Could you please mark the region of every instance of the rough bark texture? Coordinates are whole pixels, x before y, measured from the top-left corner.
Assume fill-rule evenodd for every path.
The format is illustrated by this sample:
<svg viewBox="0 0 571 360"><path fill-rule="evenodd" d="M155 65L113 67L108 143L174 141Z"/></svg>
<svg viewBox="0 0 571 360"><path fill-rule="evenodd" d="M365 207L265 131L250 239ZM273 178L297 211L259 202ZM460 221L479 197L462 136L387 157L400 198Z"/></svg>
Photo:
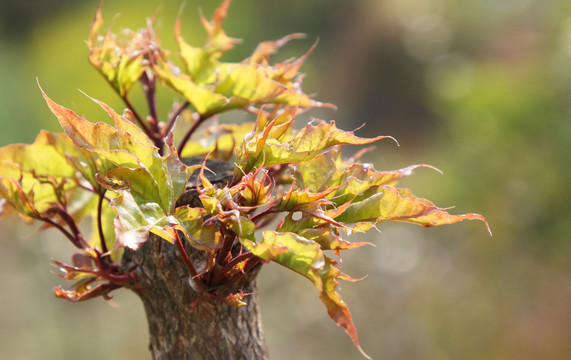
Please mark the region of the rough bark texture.
<svg viewBox="0 0 571 360"><path fill-rule="evenodd" d="M248 305L240 307L233 307L216 300L206 301L199 299L200 292L195 291L189 282L189 274L175 246L151 234L150 239L136 252L129 251L125 256L125 265L137 267L135 271L138 281L139 288L135 290L143 302L149 326L150 348L155 360L193 359L200 360L223 359L269 359L268 355L257 302L256 276L258 271L254 270L241 284L235 284L227 288L218 290L221 296L242 291L253 294L244 298ZM204 255L197 250L186 248L193 261L199 269L204 262Z"/></svg>
<svg viewBox="0 0 571 360"><path fill-rule="evenodd" d="M134 270L137 280L137 287L133 289L139 296L143 302L149 326L150 350L155 360L176 360L185 359L200 360L269 359L257 302L257 289L256 278L260 264L239 282L216 289L216 295L222 297L242 291L249 296L243 297L247 305L240 307L234 307L213 299L208 300L201 291L194 288L190 282L191 276L176 246L152 234L149 239L138 251L126 250L123 261L125 267ZM208 160L206 164L213 171L206 174L210 181L223 185L230 181L233 168L228 164L220 161ZM177 206L188 204L192 206L201 206L195 187L197 173L189 181L187 190L179 199ZM198 273L204 268L207 253L193 248L186 242L185 249ZM202 164L203 158L182 159L187 165ZM233 252L240 251L237 247Z"/></svg>

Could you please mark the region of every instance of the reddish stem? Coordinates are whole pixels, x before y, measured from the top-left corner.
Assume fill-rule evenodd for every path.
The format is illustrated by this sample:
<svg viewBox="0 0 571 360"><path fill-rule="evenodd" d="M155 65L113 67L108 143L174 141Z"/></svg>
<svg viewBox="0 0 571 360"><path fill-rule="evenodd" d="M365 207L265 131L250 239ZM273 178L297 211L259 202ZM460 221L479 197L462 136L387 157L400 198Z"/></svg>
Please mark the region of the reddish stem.
<svg viewBox="0 0 571 360"><path fill-rule="evenodd" d="M245 272L243 273L247 273L253 269L254 267L260 263L261 259L257 257L255 257L247 263L243 271Z"/></svg>
<svg viewBox="0 0 571 360"><path fill-rule="evenodd" d="M202 123L209 118L215 114L210 114L206 113L204 114L200 114L199 118L195 121L191 127L187 132L181 141L177 150L179 154L182 154L183 149L190 138L191 136Z"/></svg>
<svg viewBox="0 0 571 360"><path fill-rule="evenodd" d="M270 205L270 206L259 213L254 215L250 220L255 223L256 223L263 217L270 214L271 214L279 212L273 208L273 205L275 205L275 203L271 204Z"/></svg>
<svg viewBox="0 0 571 360"><path fill-rule="evenodd" d="M41 218L39 219L43 221L58 229L61 232L71 241L73 245L77 247L78 249L83 250L83 246L82 246L80 241L76 238L68 231L60 225L53 221L53 220L46 218Z"/></svg>
<svg viewBox="0 0 571 360"><path fill-rule="evenodd" d="M176 244L179 251L180 252L184 262L191 275L191 276L196 282L200 288L205 288L205 286L190 259L188 256L178 232L175 231Z"/></svg>
<svg viewBox="0 0 571 360"><path fill-rule="evenodd" d="M97 218L97 223L100 240L102 252L107 253L108 251L105 239L102 222L102 207L103 201L105 197L104 196L105 193L99 193L98 209Z"/></svg>
<svg viewBox="0 0 571 360"><path fill-rule="evenodd" d="M224 274L231 270L232 268L241 262L256 257L253 253L249 252L246 252L233 258L231 261L224 265L224 266L221 271Z"/></svg>
<svg viewBox="0 0 571 360"><path fill-rule="evenodd" d="M97 257L94 259L99 270L93 273L102 277L108 281L112 283L121 285L125 285L129 284L133 282L133 278L131 273L117 275L113 274L108 271L108 266L102 258L100 253L95 249Z"/></svg>
<svg viewBox="0 0 571 360"><path fill-rule="evenodd" d="M228 254L230 254L234 241L236 237L235 234L231 233L226 233L224 239L223 245L221 249L218 251L217 258L217 264L220 265L224 265L227 258L228 258ZM221 231L223 231L223 228L221 227Z"/></svg>
<svg viewBox="0 0 571 360"><path fill-rule="evenodd" d="M149 77L149 76L146 70L142 75L140 79L142 85L143 91L145 94L149 108L149 115L153 118L154 122L152 125L153 127L153 131L155 134L159 134L158 121L159 121L158 116L156 99L155 94L156 87L155 86L156 81L154 77Z"/></svg>
<svg viewBox="0 0 571 360"><path fill-rule="evenodd" d="M152 138L153 136L151 135L153 135L151 131L142 119L126 95L122 96L121 97L121 98L125 104L132 112L135 119L139 125L148 136Z"/></svg>
<svg viewBox="0 0 571 360"><path fill-rule="evenodd" d="M135 119L139 125L148 136L152 140L154 144L159 150L162 154L163 145L163 141L159 133L151 130L143 120L129 100L126 95L121 97L126 105L132 112Z"/></svg>
<svg viewBox="0 0 571 360"><path fill-rule="evenodd" d="M188 101L186 101L180 105L174 112L169 120L164 132L163 136L169 135L168 134L174 125L176 121L176 120L180 115L190 104Z"/></svg>

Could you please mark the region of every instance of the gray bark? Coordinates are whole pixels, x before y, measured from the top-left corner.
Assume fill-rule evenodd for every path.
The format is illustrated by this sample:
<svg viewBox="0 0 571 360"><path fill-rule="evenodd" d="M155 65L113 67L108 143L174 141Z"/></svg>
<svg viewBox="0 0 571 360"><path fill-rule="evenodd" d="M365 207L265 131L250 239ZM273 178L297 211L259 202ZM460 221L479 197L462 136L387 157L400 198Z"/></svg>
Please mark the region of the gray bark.
<svg viewBox="0 0 571 360"><path fill-rule="evenodd" d="M241 291L252 294L244 297L247 306L234 307L222 302L214 300L199 299L200 291L196 291L189 282L189 274L175 246L152 234L150 238L138 251L127 251L125 255L125 265L136 268L137 286L134 290L142 300L148 320L150 340L150 350L155 360L173 360L177 359L208 360L222 359L226 360L239 359L257 360L269 358L262 328L261 319L257 302L257 293L256 276L259 269L253 270L242 282L217 290L221 296ZM187 251L194 264L204 264L203 252L188 247Z"/></svg>
<svg viewBox="0 0 571 360"><path fill-rule="evenodd" d="M155 360L179 360L183 359L202 360L261 360L269 358L262 328L261 319L257 302L257 289L256 278L260 265L254 268L239 282L225 285L215 290L219 298L242 291L249 296L244 296L245 306L235 307L215 299L208 299L208 295L193 287L190 280L191 276L176 245L171 244L155 235L151 234L149 240L136 251L126 250L123 260L123 267L134 270L138 285L133 289L140 297L144 305L148 321L150 338L150 350ZM205 165L212 171L204 173L206 177L215 184L225 186L232 178L233 166L222 161L208 160ZM188 204L195 207L202 206L195 188L197 172L190 179L185 193L178 199L177 206ZM206 253L191 247L187 242L185 249L193 265L199 273L204 268ZM201 164L204 160L200 158L182 159L188 165ZM236 243L232 253L240 252L240 244Z"/></svg>

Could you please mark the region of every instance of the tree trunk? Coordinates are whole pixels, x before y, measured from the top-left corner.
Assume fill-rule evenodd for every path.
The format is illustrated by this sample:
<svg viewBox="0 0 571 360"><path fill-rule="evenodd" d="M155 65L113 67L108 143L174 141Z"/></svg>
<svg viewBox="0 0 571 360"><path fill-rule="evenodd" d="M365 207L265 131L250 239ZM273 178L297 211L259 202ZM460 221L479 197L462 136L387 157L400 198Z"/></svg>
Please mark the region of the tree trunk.
<svg viewBox="0 0 571 360"><path fill-rule="evenodd" d="M200 291L196 291L189 282L190 276L176 246L152 234L149 240L137 251L127 250L124 257L124 265L134 269L137 279L137 287L135 291L143 302L149 326L150 342L150 350L155 360L171 360L190 359L194 360L241 359L256 360L269 358L261 323L257 300L256 275L260 269L255 269L239 284L234 284L222 289L218 289L218 295L223 296L241 291L251 295L243 297L247 305L240 307L234 307L220 301L200 299ZM204 252L185 246L189 256L199 272L203 268L205 260Z"/></svg>

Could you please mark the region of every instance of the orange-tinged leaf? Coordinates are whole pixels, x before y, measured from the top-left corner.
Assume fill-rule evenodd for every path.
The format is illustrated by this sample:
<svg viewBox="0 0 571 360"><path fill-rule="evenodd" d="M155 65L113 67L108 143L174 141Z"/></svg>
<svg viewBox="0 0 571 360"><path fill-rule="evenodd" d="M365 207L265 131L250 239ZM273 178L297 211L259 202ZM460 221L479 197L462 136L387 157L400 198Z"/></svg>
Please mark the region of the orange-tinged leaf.
<svg viewBox="0 0 571 360"><path fill-rule="evenodd" d="M271 41L265 41L258 44L253 54L246 61L251 64L269 65L269 57L288 42L294 39L302 39L306 37L306 35L302 33L293 33L285 36L277 40Z"/></svg>
<svg viewBox="0 0 571 360"><path fill-rule="evenodd" d="M337 128L334 121L330 123L320 122L316 125L310 123L303 128L291 139L285 142L281 142L276 139L268 138L271 127L271 123L261 132L255 134L244 142L237 155L240 166L246 173L262 165L266 166L277 164L308 161L324 151L336 145L362 145L371 143L386 138L393 138L388 136L380 136L373 138L362 138L355 135L351 132L344 131Z"/></svg>
<svg viewBox="0 0 571 360"><path fill-rule="evenodd" d="M96 297L101 296L106 297L108 293L122 286L110 283L102 283L92 287L81 287L77 290L65 290L60 287L54 288L54 295L58 298L62 298L72 302L76 302L88 300Z"/></svg>
<svg viewBox="0 0 571 360"><path fill-rule="evenodd" d="M203 17L201 19L204 27L208 35L208 45L223 52L232 48L234 43L238 41L227 36L222 28L222 25L227 15L228 9L231 3L231 0L225 0L215 11L212 20L210 21Z"/></svg>
<svg viewBox="0 0 571 360"><path fill-rule="evenodd" d="M76 170L67 162L66 155L75 156L80 156L81 152L69 139L65 134L56 134L42 131L37 137L33 144L13 144L0 148L0 176L6 176L10 171L6 166L10 164L18 164L18 168L25 172L34 172L39 175L72 178Z"/></svg>
<svg viewBox="0 0 571 360"><path fill-rule="evenodd" d="M239 194L248 206L255 206L263 204L267 204L273 201L271 194L273 187L273 180L268 176L268 172L265 170L258 169L261 170L242 176L239 187L240 189Z"/></svg>
<svg viewBox="0 0 571 360"><path fill-rule="evenodd" d="M414 223L428 227L455 223L464 220L471 220L475 219L483 221L487 225L485 220L480 214L474 214L452 215L446 212L445 209L439 208L429 201L425 199L415 197L409 189L396 189L389 186L382 186L379 192L364 200L352 203L343 210L331 210L327 213L337 221L348 223L368 222L377 223L390 220L400 221Z"/></svg>
<svg viewBox="0 0 571 360"><path fill-rule="evenodd" d="M254 124L251 122L240 124L214 124L203 130L199 135L197 141L189 141L184 148L181 156L182 158L210 154L209 157L221 158L223 159L228 158L233 154L236 147L242 142L245 135L252 131Z"/></svg>
<svg viewBox="0 0 571 360"><path fill-rule="evenodd" d="M52 101L40 88L45 99L51 111L58 119L63 129L77 146L89 150L101 150L104 152L110 152L110 161L124 165L128 164L132 167L138 167L138 162L137 155L134 150L143 146L142 144L136 144L132 136L125 132L119 132L111 126L105 123L100 123L94 124L81 117L74 112Z"/></svg>
<svg viewBox="0 0 571 360"><path fill-rule="evenodd" d="M341 237L334 229L333 231L331 224L324 224L317 228L299 230L298 234L303 237L316 242L319 244L322 250L333 250L335 251L352 249L367 245L372 245L371 243L365 242L361 242L353 243L343 239Z"/></svg>
<svg viewBox="0 0 571 360"><path fill-rule="evenodd" d="M73 215L77 201L82 202L89 199L80 200L79 191L84 195L89 195L86 191L78 188L77 172L83 170L75 166L75 162L84 162L87 153L76 147L65 134L52 134L43 130L32 144L13 144L0 148L0 176L1 184L0 195L11 205L6 207L6 214L12 213L11 209L15 209L28 220L32 217L40 218L40 214L58 203L65 202Z"/></svg>
<svg viewBox="0 0 571 360"><path fill-rule="evenodd" d="M234 294L230 294L225 298L225 302L229 305L235 307L239 307L247 305L247 303L243 301L243 297L246 295L250 295L248 294L244 294L242 290L238 291L240 292Z"/></svg>
<svg viewBox="0 0 571 360"><path fill-rule="evenodd" d="M2 198L0 198L0 219L4 218L9 216L18 214L18 210L11 205L6 199Z"/></svg>
<svg viewBox="0 0 571 360"><path fill-rule="evenodd" d="M135 140L140 143L147 146L154 146L153 142L150 139L144 132L143 130L130 120L121 115L117 113L108 105L101 101L91 97L85 94L87 97L102 107L109 115L114 122L117 129L124 131L132 135Z"/></svg>
<svg viewBox="0 0 571 360"><path fill-rule="evenodd" d="M293 220L293 213L289 213L286 217L280 224L277 231L284 232L290 232L295 233L307 239L318 243L322 250L332 250L337 252L341 250L346 250L360 247L366 245L371 245L370 243L364 242L353 243L349 241L342 239L337 228L329 223L323 221L319 221L308 214L304 214L300 219Z"/></svg>
<svg viewBox="0 0 571 360"><path fill-rule="evenodd" d="M189 206L184 206L182 207L176 208L174 215L180 222L184 229L183 232L192 245L199 249L208 250L214 250L219 248L222 244L222 236L216 229L216 224L205 224L204 221L207 211L202 208L193 208Z"/></svg>
<svg viewBox="0 0 571 360"><path fill-rule="evenodd" d="M37 210L34 204L34 195L33 191L25 193L18 181L14 179L4 177L0 177L0 196L12 206L19 213L30 218L40 218L40 211Z"/></svg>
<svg viewBox="0 0 571 360"><path fill-rule="evenodd" d="M372 138L362 138L357 136L351 131L344 131L337 128L334 121L332 121L328 124L325 122L320 122L316 125L310 123L299 131L291 142L291 146L299 152L312 150L317 148L322 151L336 145L365 145L385 138L394 139L389 136L379 136Z"/></svg>
<svg viewBox="0 0 571 360"><path fill-rule="evenodd" d="M307 189L302 190L293 188L296 186L292 186L289 192L282 195L278 195L278 201L275 207L276 210L283 211L291 211L300 210L307 206L313 207L317 206L325 206L331 204L331 202L325 198L335 189L329 189L319 193L314 193Z"/></svg>
<svg viewBox="0 0 571 360"><path fill-rule="evenodd" d="M360 348L355 327L348 308L336 291L338 284L337 279L349 279L335 267L335 262L325 256L316 242L302 237L294 233L288 232L281 233L270 231L265 231L261 243L241 239L242 244L255 255L265 260L270 260L299 273L314 283L320 294L320 299L325 305L329 315L337 325L341 326L364 356L368 357Z"/></svg>
<svg viewBox="0 0 571 360"><path fill-rule="evenodd" d="M479 214L470 213L458 215L449 214L446 209L439 208L422 216L417 217L404 220L403 221L414 223L427 227L446 225L456 223L465 220L481 220L486 226L491 236L491 230L487 222L483 216ZM429 200L416 198L409 189L398 189L400 196L420 202L428 206L434 206Z"/></svg>
<svg viewBox="0 0 571 360"><path fill-rule="evenodd" d="M221 62L219 59L223 53L233 48L239 40L227 36L222 27L230 2L226 0L215 12L211 21L202 18L202 23L206 30L208 39L206 45L202 47L191 46L183 40L180 29L181 21L179 16L175 28L175 34L183 64L182 70L163 57L157 56L153 68L158 78L185 97L197 112L205 116L240 107L255 106L272 103L306 107L333 106L313 100L301 91L301 76L297 73L310 51L298 60L269 66L267 57L290 39L303 37L299 34L294 34L272 42L261 43L250 58L238 63Z"/></svg>
<svg viewBox="0 0 571 360"><path fill-rule="evenodd" d="M304 55L292 62L287 61L282 63L276 64L273 68L272 78L277 81L284 84L289 84L291 88L293 84L291 81L297 76L299 76L298 73L299 70L307 58L313 51L317 45L317 41Z"/></svg>
<svg viewBox="0 0 571 360"><path fill-rule="evenodd" d="M90 31L87 43L90 48L94 46L95 46L99 32L103 24L103 21L101 13L101 9L103 0L100 0L93 20L90 27Z"/></svg>
<svg viewBox="0 0 571 360"><path fill-rule="evenodd" d="M174 210L175 200L184 189L185 184L193 170L181 163L174 147L170 144L167 155L161 157L157 148L152 143L140 130L135 130L132 123L117 114L104 104L99 104L104 107L118 125L119 129L105 123L98 123L94 124L79 116L72 111L54 102L42 91L48 105L68 135L77 147L84 149L95 155L100 163L94 170L102 175L124 183L132 188L138 201L145 199L149 202L160 204L161 208L168 213Z"/></svg>
<svg viewBox="0 0 571 360"><path fill-rule="evenodd" d="M101 14L101 6L102 2L100 2L93 21L91 25L90 32L87 43L90 50L88 58L90 62L105 78L121 96L125 96L150 65L149 58L156 57L166 57L166 53L160 50L157 44L154 33L150 27L146 29L136 32L126 29L117 34L107 31L104 35L100 35L99 32L103 24L103 20Z"/></svg>
<svg viewBox="0 0 571 360"><path fill-rule="evenodd" d="M338 285L337 279L347 280L349 278L346 275L341 273L338 268L334 266L334 262L330 259L326 258L326 262L324 267L319 273L322 285L322 289L320 292L320 299L326 306L329 316L334 320L336 324L344 329L362 355L368 359L372 359L363 351L359 343L356 328L354 324L348 307L337 292L336 292Z"/></svg>
<svg viewBox="0 0 571 360"><path fill-rule="evenodd" d="M440 171L429 165L424 164L414 165L402 169L391 171L377 171L372 164L366 163L353 163L349 161L342 161L338 155L339 150L334 148L307 161L296 164L297 171L294 174L297 181L305 187L317 192L326 189L336 188L328 197L333 202L338 206L349 201L360 201L376 193L378 188L383 185L395 186L400 180L413 174L415 169L421 167L425 167Z"/></svg>

